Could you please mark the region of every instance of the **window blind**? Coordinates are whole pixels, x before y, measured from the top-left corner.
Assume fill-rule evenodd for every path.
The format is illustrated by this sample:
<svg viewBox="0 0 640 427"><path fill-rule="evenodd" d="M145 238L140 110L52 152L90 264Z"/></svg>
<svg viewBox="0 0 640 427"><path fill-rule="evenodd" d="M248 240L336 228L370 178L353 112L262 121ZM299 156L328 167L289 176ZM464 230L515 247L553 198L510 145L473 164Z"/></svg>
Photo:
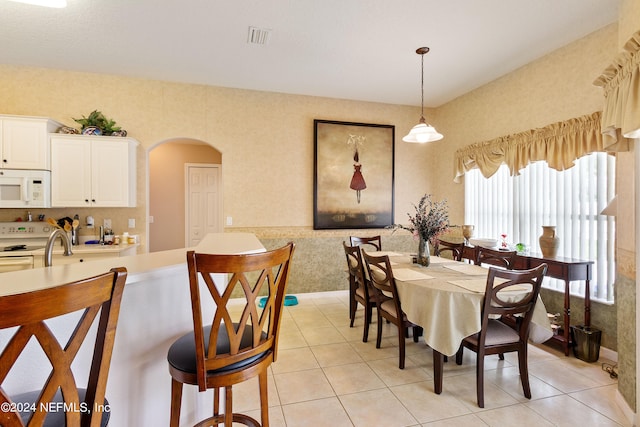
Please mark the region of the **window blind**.
<svg viewBox="0 0 640 427"><path fill-rule="evenodd" d="M542 225L555 225L560 244L557 255L563 257L594 260L593 279L590 285L591 299L612 303L614 299L613 287L615 278L615 218L599 214L615 196L615 157L604 152L597 152L579 158L572 168L562 171L551 169L544 160L532 163L520 171L520 175L511 177L508 166L502 165L492 177L486 179L477 168L465 173L465 223L475 225L475 236L500 239L501 234L507 234L507 241L514 245L518 243L525 243L531 253L540 253L538 238L542 233ZM564 282L546 277L544 286L564 292ZM584 296L584 282L571 282L571 294Z"/></svg>

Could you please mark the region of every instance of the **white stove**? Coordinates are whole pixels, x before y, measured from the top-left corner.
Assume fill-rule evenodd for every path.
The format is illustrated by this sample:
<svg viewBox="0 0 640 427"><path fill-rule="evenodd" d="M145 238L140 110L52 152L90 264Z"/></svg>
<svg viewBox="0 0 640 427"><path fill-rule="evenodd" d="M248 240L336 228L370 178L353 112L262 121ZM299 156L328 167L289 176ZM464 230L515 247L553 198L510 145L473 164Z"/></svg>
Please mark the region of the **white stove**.
<svg viewBox="0 0 640 427"><path fill-rule="evenodd" d="M34 264L34 256L31 252L45 247L49 235L54 228L46 222L0 222L0 272L6 272L33 268Z"/></svg>

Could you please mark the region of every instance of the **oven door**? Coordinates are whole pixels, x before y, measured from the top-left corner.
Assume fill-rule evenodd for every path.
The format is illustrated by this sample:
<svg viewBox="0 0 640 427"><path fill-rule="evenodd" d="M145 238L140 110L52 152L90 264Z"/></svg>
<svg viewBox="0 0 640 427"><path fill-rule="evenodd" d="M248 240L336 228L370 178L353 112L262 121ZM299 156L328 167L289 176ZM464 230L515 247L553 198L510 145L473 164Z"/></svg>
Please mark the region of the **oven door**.
<svg viewBox="0 0 640 427"><path fill-rule="evenodd" d="M29 269L34 268L34 257L30 255L26 255L24 256L8 256L0 257L0 273L14 271Z"/></svg>

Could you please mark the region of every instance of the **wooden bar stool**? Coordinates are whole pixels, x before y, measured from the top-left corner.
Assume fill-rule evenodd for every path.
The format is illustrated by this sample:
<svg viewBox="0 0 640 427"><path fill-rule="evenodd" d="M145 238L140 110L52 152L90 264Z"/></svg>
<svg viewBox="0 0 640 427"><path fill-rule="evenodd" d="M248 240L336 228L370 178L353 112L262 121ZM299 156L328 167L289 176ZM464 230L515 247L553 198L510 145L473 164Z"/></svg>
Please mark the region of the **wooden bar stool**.
<svg viewBox="0 0 640 427"><path fill-rule="evenodd" d="M109 407L105 397L105 393L121 300L127 273L124 268L114 268L108 273L46 289L0 297L0 329L13 328L11 338L4 347L0 356L0 404L17 411L0 411L0 426L84 426L95 427L108 425ZM25 375L24 366L32 352L23 352L27 346L37 344L51 365L51 371L41 390L9 397L2 386L15 368L15 375ZM76 378L86 378L87 374L71 368L74 361L90 330L93 324L97 324L92 356L86 387L77 387ZM80 315L74 330L62 332L49 327L48 321L66 315Z"/></svg>
<svg viewBox="0 0 640 427"><path fill-rule="evenodd" d="M282 248L263 253L236 255L216 255L187 252L187 259L194 326L194 330L182 336L172 344L168 352L169 371L172 377L170 426L179 427L183 384L197 385L200 392L214 389L213 416L199 422L195 426L223 425L230 427L235 423L251 426L268 426L267 368L276 360L279 329L289 273L289 268L295 245L291 242ZM245 414L232 413L232 386L256 376L259 380L261 423ZM207 322L203 317L203 308L207 302L213 306L213 315ZM224 414L219 412L220 388L225 388L225 403ZM232 296L243 300L241 305L228 306ZM264 304L257 299L262 295L267 296ZM202 291L205 286L208 291Z"/></svg>

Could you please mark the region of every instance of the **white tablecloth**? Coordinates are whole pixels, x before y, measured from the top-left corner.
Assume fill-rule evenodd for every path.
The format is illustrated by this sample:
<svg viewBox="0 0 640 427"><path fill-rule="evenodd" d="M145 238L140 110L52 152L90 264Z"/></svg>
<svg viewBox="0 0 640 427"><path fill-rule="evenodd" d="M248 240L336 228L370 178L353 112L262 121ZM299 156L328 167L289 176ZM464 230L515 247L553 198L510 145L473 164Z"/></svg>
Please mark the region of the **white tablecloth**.
<svg viewBox="0 0 640 427"><path fill-rule="evenodd" d="M447 356L453 356L464 338L481 330L481 314L488 269L482 267L449 260L442 262L442 258L425 268L412 264L410 256L395 256L389 258L395 262L393 269L403 309L409 320L423 328L425 342L434 349ZM530 331L530 339L534 342L543 342L549 339L553 334L543 302L539 297L534 310Z"/></svg>

